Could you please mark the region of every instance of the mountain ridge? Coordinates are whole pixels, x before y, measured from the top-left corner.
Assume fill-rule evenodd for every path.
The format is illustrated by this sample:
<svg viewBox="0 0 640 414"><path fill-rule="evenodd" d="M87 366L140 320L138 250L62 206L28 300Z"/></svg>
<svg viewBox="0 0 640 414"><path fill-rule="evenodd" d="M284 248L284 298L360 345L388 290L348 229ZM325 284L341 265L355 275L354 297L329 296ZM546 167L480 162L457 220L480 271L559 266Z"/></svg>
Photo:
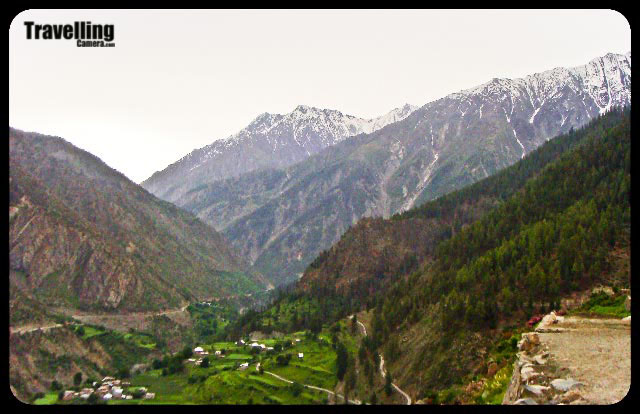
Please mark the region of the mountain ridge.
<svg viewBox="0 0 640 414"><path fill-rule="evenodd" d="M61 138L25 132L10 128L10 279L12 289L23 289L49 304L110 310L117 309L150 309L179 306L186 300L206 294L222 294L244 288L268 285L262 276L250 271L248 265L230 249L225 239L202 221L167 202L158 199L91 154L74 146Z"/></svg>
<svg viewBox="0 0 640 414"><path fill-rule="evenodd" d="M279 168L288 166L354 135L372 132L390 123L403 119L418 107L406 104L379 117L368 119L359 118L336 110L318 108L299 104L292 112L285 114L262 113L252 120L247 126L237 133L193 151L161 171L158 171L140 184L161 198L174 202L186 191L200 184L233 177L262 168Z"/></svg>

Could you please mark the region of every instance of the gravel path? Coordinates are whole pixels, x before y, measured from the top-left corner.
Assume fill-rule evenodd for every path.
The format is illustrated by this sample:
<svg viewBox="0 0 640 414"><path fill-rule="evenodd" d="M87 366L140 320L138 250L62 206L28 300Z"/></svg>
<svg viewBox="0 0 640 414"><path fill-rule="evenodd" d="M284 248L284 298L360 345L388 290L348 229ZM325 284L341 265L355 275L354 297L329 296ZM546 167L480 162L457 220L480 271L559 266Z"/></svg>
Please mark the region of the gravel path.
<svg viewBox="0 0 640 414"><path fill-rule="evenodd" d="M548 346L552 359L559 368L563 368L569 370L565 377L570 377L586 385L578 391L589 404L611 404L621 400L628 392L631 380L631 341L630 322L616 319L592 319L577 317L567 317L564 321L554 325L565 330L557 333L539 333L541 342Z"/></svg>

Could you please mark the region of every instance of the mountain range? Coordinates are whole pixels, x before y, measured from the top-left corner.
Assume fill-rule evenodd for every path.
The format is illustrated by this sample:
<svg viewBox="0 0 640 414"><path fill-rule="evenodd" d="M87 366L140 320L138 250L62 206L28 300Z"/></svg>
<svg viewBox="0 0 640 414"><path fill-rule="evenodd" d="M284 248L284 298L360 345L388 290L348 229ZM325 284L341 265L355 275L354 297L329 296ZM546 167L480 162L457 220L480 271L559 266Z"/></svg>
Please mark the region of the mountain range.
<svg viewBox="0 0 640 414"><path fill-rule="evenodd" d="M264 290L269 284L262 276L253 272L242 258L235 254L224 237L193 215L155 197L92 155L75 147L61 138L9 129L10 174L9 227L9 278L13 297L25 297L52 307L104 310L146 310L176 307L193 300ZM12 319L21 313L12 311Z"/></svg>
<svg viewBox="0 0 640 414"><path fill-rule="evenodd" d="M418 107L407 104L377 118L364 119L342 113L336 110L322 109L300 105L292 112L284 115L264 113L255 118L248 126L232 136L196 150L144 181L141 185L155 195L168 201L175 202L179 201L187 191L199 185L236 176L263 168L283 168L300 161L351 136L375 131L389 124L405 118Z"/></svg>
<svg viewBox="0 0 640 414"><path fill-rule="evenodd" d="M227 236L240 253L275 284L295 280L316 255L336 242L345 231L362 217L375 216L388 217L489 176L523 158L528 153L554 136L581 126L613 107L629 104L631 97L631 52L624 54L608 54L575 68L557 68L518 79L493 79L483 85L451 94L414 110L408 106L398 120L369 133L361 127L351 131L362 133L338 140L320 139L321 133L308 134L302 142L310 147L315 139L318 150L315 154L298 146L298 155L289 159L305 159L282 169L267 167L225 179L198 166L204 155L233 142L243 142L275 148L281 129L268 126L286 118L308 122L306 129L300 123L294 130L316 131L316 117L304 117L305 106L286 116L263 115L234 138L217 142L180 161L141 184L150 191L192 212ZM216 152L217 165L243 164L243 159ZM187 165L199 171L195 180L183 172ZM161 191L157 185L159 176L164 179ZM247 130L263 132L251 134Z"/></svg>

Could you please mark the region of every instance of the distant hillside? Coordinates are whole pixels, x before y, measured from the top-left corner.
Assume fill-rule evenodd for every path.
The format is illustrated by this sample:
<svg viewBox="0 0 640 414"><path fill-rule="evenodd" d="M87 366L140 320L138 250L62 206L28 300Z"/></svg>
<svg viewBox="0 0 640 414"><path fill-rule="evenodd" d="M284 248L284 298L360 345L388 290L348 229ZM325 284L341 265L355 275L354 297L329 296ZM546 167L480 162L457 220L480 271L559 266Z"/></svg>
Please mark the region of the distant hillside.
<svg viewBox="0 0 640 414"><path fill-rule="evenodd" d="M219 297L265 289L266 283L261 276L250 271L248 266L231 250L224 238L194 216L156 198L92 155L77 148L60 138L25 132L9 128L10 169L9 244L11 290L17 289L49 306L125 310L176 307L193 298Z"/></svg>

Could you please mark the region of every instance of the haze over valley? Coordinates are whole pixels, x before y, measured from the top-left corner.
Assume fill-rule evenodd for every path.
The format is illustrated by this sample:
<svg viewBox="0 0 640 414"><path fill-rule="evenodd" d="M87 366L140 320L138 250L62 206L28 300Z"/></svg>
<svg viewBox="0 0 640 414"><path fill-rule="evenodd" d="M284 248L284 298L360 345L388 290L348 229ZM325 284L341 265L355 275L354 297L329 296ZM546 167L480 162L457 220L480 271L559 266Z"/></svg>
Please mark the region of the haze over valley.
<svg viewBox="0 0 640 414"><path fill-rule="evenodd" d="M330 11L257 10L161 11L28 11L16 16L10 27L9 219L9 382L16 399L34 405L152 405L156 404L247 405L442 405L544 405L629 403L631 316L630 226L631 60L629 23L615 11ZM25 26L92 20L92 25L110 24L112 47L78 47L71 38L25 38Z"/></svg>

